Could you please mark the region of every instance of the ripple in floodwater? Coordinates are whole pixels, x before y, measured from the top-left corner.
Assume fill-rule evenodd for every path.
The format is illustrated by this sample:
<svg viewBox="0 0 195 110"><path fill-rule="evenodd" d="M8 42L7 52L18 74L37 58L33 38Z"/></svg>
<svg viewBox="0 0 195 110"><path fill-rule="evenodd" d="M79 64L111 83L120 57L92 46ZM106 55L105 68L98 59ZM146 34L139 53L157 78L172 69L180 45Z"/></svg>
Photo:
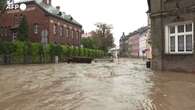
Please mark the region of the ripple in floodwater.
<svg viewBox="0 0 195 110"><path fill-rule="evenodd" d="M143 60L131 59L121 59L119 63L105 63L79 64L59 64L37 65L30 65L0 66L0 110L188 110L180 108L184 107L194 107L195 98L191 99L194 102L189 102L189 106L183 104L177 99L181 99L188 102L188 97L194 97L194 94L186 91L189 90L194 93L194 81L192 79L193 74L179 74L177 73L173 74L155 73L145 68ZM189 93L181 97L176 97L182 92ZM181 90L177 88L178 84L185 88ZM181 107L176 107L177 103Z"/></svg>

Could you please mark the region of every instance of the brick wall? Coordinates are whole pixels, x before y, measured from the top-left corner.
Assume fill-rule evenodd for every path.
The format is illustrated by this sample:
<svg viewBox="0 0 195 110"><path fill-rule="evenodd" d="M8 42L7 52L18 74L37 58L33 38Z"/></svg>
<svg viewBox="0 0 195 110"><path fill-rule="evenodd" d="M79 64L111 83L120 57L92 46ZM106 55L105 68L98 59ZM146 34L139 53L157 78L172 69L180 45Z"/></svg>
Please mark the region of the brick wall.
<svg viewBox="0 0 195 110"><path fill-rule="evenodd" d="M41 36L42 30L48 30L48 41L50 42L54 42L71 45L78 46L80 45L81 33L81 26L76 25L71 23L66 22L66 21L56 17L54 17L50 15L43 10L33 2L29 2L27 5L27 9L25 11L15 10L7 10L5 14L4 13L0 19L0 27L7 30L8 31L4 31L3 29L3 33L5 33L10 34L5 36L6 35L1 34L1 39L13 40L12 39L12 30L17 29L18 25L19 25L20 19L23 15L24 16L28 19L27 20L29 28L29 35L31 39L31 41L36 42L41 42ZM71 35L66 36L66 29L69 29L71 33L73 30L73 36ZM34 31L34 25L37 24L38 26L38 33L35 34ZM55 23L57 27L56 34L53 33L53 30ZM62 30L62 34L61 35L60 30ZM62 27L62 29L59 28Z"/></svg>

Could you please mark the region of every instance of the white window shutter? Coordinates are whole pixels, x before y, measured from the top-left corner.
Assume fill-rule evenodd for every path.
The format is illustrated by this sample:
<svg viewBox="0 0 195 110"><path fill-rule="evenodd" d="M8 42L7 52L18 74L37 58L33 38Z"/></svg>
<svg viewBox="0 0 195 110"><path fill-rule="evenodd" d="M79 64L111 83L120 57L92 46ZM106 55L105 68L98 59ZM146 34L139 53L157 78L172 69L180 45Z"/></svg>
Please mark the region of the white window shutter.
<svg viewBox="0 0 195 110"><path fill-rule="evenodd" d="M169 52L169 30L168 26L165 26L165 53L168 54Z"/></svg>

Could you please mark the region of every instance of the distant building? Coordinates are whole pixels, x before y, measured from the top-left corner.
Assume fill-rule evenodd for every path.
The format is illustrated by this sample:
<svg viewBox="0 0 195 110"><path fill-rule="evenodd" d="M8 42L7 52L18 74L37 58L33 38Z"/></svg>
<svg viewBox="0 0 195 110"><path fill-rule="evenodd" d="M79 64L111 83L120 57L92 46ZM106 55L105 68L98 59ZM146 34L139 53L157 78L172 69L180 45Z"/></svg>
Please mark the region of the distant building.
<svg viewBox="0 0 195 110"><path fill-rule="evenodd" d="M147 42L148 36L147 37L148 33L149 30L147 26L144 30L143 28L143 31L139 33L140 37L139 38L139 57L143 57L146 58L146 54L148 50L149 52L149 49L147 47Z"/></svg>
<svg viewBox="0 0 195 110"><path fill-rule="evenodd" d="M120 56L125 57L145 57L149 56L149 55L148 51L151 50L149 46L148 41L150 37L149 38L150 33L149 35L150 30L148 26L144 27L143 27L133 32L128 35L123 34L120 40Z"/></svg>
<svg viewBox="0 0 195 110"><path fill-rule="evenodd" d="M67 15L63 12L60 11L60 7L53 7L51 4L51 0L21 0L18 2L16 2L14 7L8 6L5 12L1 17L0 22L0 31L1 29L0 35L0 39L3 40L8 40L13 41L17 39L18 29L20 22L23 17L26 17L27 19L28 24L29 28L29 32L28 34L32 42L43 42L41 41L45 40L48 42L58 43L70 45L79 46L82 32L82 27L72 16L68 15ZM24 9L26 5L26 10L22 10L17 6L22 6L20 5L24 3L23 7Z"/></svg>
<svg viewBox="0 0 195 110"><path fill-rule="evenodd" d="M148 0L149 10L151 22L151 26L152 46L152 56L153 54L152 63L152 68L155 70L162 70L169 71L167 70L178 71L182 71L195 72L195 57L194 50L195 52L194 45L194 35L195 29L194 31L195 13L195 1L193 0Z"/></svg>
<svg viewBox="0 0 195 110"><path fill-rule="evenodd" d="M132 33L129 35L128 46L129 44L129 53L131 57L138 57L136 58L140 57L139 49L140 51L139 47L140 49L140 36L138 31L136 31Z"/></svg>
<svg viewBox="0 0 195 110"><path fill-rule="evenodd" d="M123 33L120 39L119 44L120 45L119 54L120 57L129 57L129 51L128 38L125 34L126 33Z"/></svg>

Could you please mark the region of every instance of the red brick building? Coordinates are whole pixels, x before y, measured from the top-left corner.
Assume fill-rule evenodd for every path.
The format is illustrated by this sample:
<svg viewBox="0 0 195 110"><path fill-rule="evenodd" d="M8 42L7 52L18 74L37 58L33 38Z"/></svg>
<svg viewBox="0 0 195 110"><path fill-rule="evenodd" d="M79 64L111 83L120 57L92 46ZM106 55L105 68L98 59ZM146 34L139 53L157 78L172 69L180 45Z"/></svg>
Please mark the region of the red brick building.
<svg viewBox="0 0 195 110"><path fill-rule="evenodd" d="M23 11L18 7L15 8L17 9L13 9L7 8L6 12L0 17L0 26L1 30L0 35L0 39L6 39L13 40L17 39L17 30L19 26L21 20L24 15L27 19L28 24L29 28L29 36L32 42L49 42L65 44L70 45L79 46L82 32L82 26L75 20L69 15L67 15L63 12L60 11L60 7L56 7L56 8L51 5L51 0L20 0L20 2L16 3L19 7L22 3L26 5L26 9Z"/></svg>

